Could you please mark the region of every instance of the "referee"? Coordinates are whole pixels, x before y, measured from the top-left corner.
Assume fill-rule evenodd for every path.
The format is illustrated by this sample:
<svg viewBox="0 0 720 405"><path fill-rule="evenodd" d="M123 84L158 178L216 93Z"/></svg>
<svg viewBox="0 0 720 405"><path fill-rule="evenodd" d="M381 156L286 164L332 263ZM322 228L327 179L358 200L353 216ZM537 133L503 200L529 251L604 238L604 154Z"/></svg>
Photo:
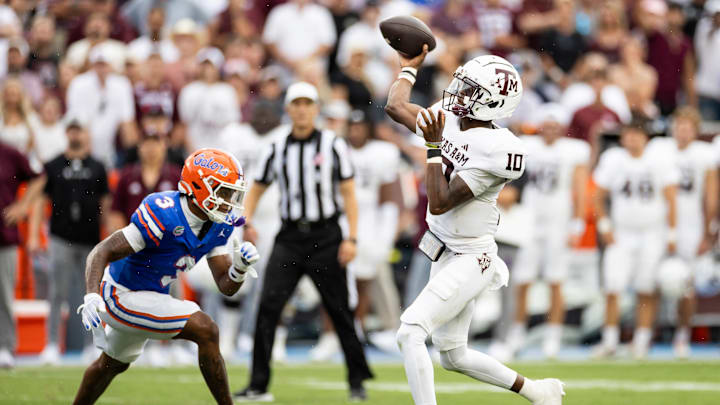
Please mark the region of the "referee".
<svg viewBox="0 0 720 405"><path fill-rule="evenodd" d="M281 192L280 209L282 224L267 265L257 318L250 383L247 388L235 394L235 401L272 401L272 394L268 392L270 377L270 362L275 333L283 308L295 289L301 276L308 275L316 286L340 340L347 366L351 400L366 400L363 380L372 378L362 346L355 332L352 312L349 307L346 266L354 257L356 252L357 208L354 189L353 170L346 143L330 131L317 129L314 122L319 110L317 89L309 83L300 82L289 86L285 100L286 110L292 121L291 133L270 145L258 164L260 170L245 200L245 238L251 241L256 238L258 230L252 227L252 217L262 194L273 181L277 181ZM338 220L344 209L349 225L349 237L344 240Z"/></svg>

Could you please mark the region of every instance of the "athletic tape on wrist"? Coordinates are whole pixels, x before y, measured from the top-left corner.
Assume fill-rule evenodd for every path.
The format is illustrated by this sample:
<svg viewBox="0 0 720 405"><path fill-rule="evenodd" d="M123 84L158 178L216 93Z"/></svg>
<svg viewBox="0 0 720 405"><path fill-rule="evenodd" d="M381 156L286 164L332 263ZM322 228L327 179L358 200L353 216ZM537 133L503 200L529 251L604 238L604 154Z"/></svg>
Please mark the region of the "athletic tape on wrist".
<svg viewBox="0 0 720 405"><path fill-rule="evenodd" d="M440 149L428 149L427 152L427 158L441 157L441 153L442 153Z"/></svg>
<svg viewBox="0 0 720 405"><path fill-rule="evenodd" d="M417 77L417 69L413 67L409 67L409 66L407 67L403 67L401 70L401 72L405 72L410 74L415 77Z"/></svg>
<svg viewBox="0 0 720 405"><path fill-rule="evenodd" d="M442 162L442 157L440 156L437 156L429 158L425 161L429 164L441 164Z"/></svg>
<svg viewBox="0 0 720 405"><path fill-rule="evenodd" d="M414 76L407 72L400 72L398 76L398 79L404 79L408 81L413 85L415 84L416 80L415 76Z"/></svg>

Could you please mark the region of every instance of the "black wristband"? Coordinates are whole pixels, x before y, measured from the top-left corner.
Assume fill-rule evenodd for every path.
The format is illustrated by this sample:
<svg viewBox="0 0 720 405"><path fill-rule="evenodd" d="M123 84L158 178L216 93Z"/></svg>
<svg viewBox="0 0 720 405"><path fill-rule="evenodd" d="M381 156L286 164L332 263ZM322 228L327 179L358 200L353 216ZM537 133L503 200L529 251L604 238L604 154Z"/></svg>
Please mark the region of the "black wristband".
<svg viewBox="0 0 720 405"><path fill-rule="evenodd" d="M427 158L440 157L442 156L442 153L440 149L428 149L427 152Z"/></svg>
<svg viewBox="0 0 720 405"><path fill-rule="evenodd" d="M347 240L351 242L356 245L357 245L357 239L355 238L348 238Z"/></svg>

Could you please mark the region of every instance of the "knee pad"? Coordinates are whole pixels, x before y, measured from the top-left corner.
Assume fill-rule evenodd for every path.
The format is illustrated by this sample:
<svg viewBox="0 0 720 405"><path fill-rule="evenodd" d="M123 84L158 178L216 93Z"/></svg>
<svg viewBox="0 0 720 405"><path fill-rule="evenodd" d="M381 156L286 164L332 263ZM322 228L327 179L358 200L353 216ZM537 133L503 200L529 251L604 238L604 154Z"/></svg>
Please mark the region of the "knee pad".
<svg viewBox="0 0 720 405"><path fill-rule="evenodd" d="M462 367L462 361L465 355L466 351L465 347L460 347L445 351L440 351L440 362L442 367L447 370L452 371L459 371Z"/></svg>
<svg viewBox="0 0 720 405"><path fill-rule="evenodd" d="M428 334L420 325L402 323L398 331L396 336L396 340L400 349L402 350L403 346L414 345L421 344L419 345L424 345L428 335Z"/></svg>

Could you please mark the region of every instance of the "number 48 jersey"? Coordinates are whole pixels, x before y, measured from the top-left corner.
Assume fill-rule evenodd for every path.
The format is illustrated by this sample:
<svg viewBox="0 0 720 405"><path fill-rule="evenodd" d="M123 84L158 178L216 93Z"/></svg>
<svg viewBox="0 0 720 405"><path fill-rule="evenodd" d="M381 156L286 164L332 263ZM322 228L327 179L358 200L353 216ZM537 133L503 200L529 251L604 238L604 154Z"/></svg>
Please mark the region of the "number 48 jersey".
<svg viewBox="0 0 720 405"><path fill-rule="evenodd" d="M201 241L191 229L183 210L183 204L187 204L184 197L177 191L151 193L142 202L131 218L131 222L139 230L144 242L144 248L138 250L133 254L110 264L110 274L115 282L133 291L145 290L168 293L171 282L175 281L179 272L190 270L198 260L215 248L225 246L233 230L233 226L222 223L213 223Z"/></svg>
<svg viewBox="0 0 720 405"><path fill-rule="evenodd" d="M611 200L611 219L616 227L635 229L656 226L663 226L666 222L666 212L667 208L663 194L663 189L670 185L678 183L679 175L673 154L667 152L662 148L656 148L646 147L641 157L633 158L625 148L614 147L605 151L600 157L598 165L593 175L594 180L597 185L609 191Z"/></svg>
<svg viewBox="0 0 720 405"><path fill-rule="evenodd" d="M464 131L460 130L460 119L452 113L445 111L446 120L443 133L442 152L442 169L449 183L458 175L469 187L475 196L471 200L452 209L442 215L434 215L427 211L426 220L431 231L445 243L450 250L459 253L479 253L487 251L488 246L495 243L493 237L497 230L499 222L499 212L496 204L498 195L505 184L521 176L525 170L526 150L523 142L509 130L502 128L472 128ZM436 114L441 108L439 102L427 109ZM419 126L416 130L418 135L423 136ZM422 114L417 119L422 122Z"/></svg>

